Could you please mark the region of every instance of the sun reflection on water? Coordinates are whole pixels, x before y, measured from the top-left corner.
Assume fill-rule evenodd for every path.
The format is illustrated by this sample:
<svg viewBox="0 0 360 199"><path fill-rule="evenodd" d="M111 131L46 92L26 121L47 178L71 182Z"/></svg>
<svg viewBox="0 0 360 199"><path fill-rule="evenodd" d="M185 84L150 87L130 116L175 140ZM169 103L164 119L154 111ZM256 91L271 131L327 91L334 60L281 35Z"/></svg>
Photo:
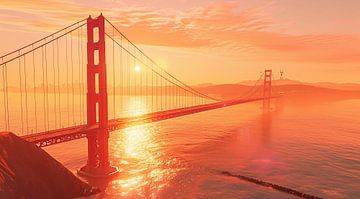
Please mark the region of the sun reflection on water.
<svg viewBox="0 0 360 199"><path fill-rule="evenodd" d="M168 155L163 149L163 144L160 140L160 133L156 126L152 124L145 124L127 128L117 133L118 135L114 140L115 151L113 155L117 161L120 171L119 179L112 181L112 185L122 197L154 197L165 187L169 184L179 170L178 167L178 160ZM129 110L134 110L133 115L141 114L146 112L146 104L138 98L138 99L128 103L134 107Z"/></svg>
<svg viewBox="0 0 360 199"><path fill-rule="evenodd" d="M129 96L128 98L123 105L123 107L119 107L117 111L119 113L121 113L121 115L127 117L132 116L136 116L144 114L149 112L149 104L146 96Z"/></svg>

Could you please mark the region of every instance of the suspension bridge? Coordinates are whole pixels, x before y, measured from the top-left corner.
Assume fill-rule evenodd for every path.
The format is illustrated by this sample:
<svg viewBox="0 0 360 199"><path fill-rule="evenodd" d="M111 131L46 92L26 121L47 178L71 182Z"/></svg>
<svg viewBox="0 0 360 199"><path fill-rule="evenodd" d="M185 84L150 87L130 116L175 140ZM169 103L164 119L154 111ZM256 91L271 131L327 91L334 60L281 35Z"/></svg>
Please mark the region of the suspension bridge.
<svg viewBox="0 0 360 199"><path fill-rule="evenodd" d="M204 111L255 101L262 101L265 109L270 108L270 99L274 97L271 91L271 83L272 75L271 70L266 70L254 86L240 97L233 99L222 99L202 93L183 82L165 70L133 43L123 34L105 16L101 15L95 18L91 17L81 20L28 45L0 57L1 95L1 130L14 132L26 140L42 147L86 137L88 142L88 158L87 165L80 169L80 173L89 176L106 176L117 172L117 168L111 167L108 154L108 143L109 133L125 127L173 118Z"/></svg>

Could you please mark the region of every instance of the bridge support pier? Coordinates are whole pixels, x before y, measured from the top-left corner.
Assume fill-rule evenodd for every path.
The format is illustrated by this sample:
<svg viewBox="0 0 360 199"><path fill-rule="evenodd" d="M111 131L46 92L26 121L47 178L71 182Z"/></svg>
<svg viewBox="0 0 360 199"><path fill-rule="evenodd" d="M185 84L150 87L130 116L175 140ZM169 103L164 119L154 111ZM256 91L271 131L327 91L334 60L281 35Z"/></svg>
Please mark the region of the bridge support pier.
<svg viewBox="0 0 360 199"><path fill-rule="evenodd" d="M101 14L99 17L93 19L91 16L87 19L87 123L90 128L94 127L94 130L87 134L88 144L88 159L87 164L78 171L78 174L89 177L106 177L118 173L117 167L110 166L108 154L108 143L109 133L107 129L108 121L108 102L107 89L106 70L105 47L105 22L104 18Z"/></svg>

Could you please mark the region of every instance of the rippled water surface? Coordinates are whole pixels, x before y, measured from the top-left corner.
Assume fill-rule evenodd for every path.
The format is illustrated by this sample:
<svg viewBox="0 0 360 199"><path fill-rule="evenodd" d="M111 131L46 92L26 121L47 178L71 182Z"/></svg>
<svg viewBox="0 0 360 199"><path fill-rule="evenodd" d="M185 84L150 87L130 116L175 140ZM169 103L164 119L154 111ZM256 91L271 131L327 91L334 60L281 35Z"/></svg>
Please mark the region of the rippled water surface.
<svg viewBox="0 0 360 199"><path fill-rule="evenodd" d="M269 113L263 113L261 105L256 103L246 104L196 114L144 125L131 127L117 132L112 132L109 142L111 163L120 168L120 175L112 181L89 181L105 191L93 198L117 198L121 196L128 198L292 198L293 196L235 178L222 175L220 172L224 171L256 178L303 192L326 198L360 198L360 100L355 100L348 101L325 103L320 105L294 106L277 106ZM87 145L86 138L44 148L53 156L74 172L86 163Z"/></svg>

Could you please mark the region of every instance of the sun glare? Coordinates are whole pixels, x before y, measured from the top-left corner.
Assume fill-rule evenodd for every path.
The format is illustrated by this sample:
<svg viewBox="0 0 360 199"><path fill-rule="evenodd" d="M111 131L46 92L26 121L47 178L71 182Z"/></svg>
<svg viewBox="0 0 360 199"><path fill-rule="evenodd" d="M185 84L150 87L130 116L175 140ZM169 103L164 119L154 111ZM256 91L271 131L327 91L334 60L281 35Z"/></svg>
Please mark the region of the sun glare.
<svg viewBox="0 0 360 199"><path fill-rule="evenodd" d="M141 68L139 65L135 65L134 69L136 73L137 72L140 72Z"/></svg>

